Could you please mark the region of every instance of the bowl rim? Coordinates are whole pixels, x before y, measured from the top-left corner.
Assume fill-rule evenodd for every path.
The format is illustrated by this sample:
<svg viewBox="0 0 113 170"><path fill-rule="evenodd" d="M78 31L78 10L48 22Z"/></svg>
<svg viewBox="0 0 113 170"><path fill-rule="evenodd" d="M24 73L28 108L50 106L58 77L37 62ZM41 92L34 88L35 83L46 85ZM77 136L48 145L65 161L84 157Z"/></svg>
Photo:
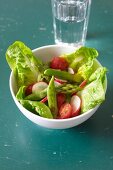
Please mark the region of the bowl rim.
<svg viewBox="0 0 113 170"><path fill-rule="evenodd" d="M52 47L56 48L60 47L58 48L63 47L65 48L66 47L74 50L74 52L77 48L78 50L78 48L71 45L70 46L68 45L60 44L62 45L58 44L52 44L48 45L40 46L38 47L33 49L32 51L33 53L37 51L37 50L41 50L46 48L50 49L48 48L54 48Z"/></svg>
<svg viewBox="0 0 113 170"><path fill-rule="evenodd" d="M50 119L43 117L40 116L35 114L32 112L31 112L21 105L19 101L17 99L14 92L12 85L12 80L14 76L13 70L12 72L11 70L9 81L9 85L12 96L15 102L15 99L17 103L18 101L18 105L21 107L30 114L32 115L32 114L41 120L49 121L50 122L57 122L55 123L60 122L69 122L73 120L81 119L86 116L94 110L95 110L101 105L99 104L95 107L89 110L88 111L81 114L75 117L73 117L65 119ZM64 45L47 45L43 46L36 48L32 50L33 53L39 50L41 50L47 48L54 48L52 47L56 48L61 47L67 47ZM105 84L106 90L105 88L105 92L106 94L107 86L107 75L106 77ZM96 59L95 59L97 63L101 66L101 63ZM72 46L67 46L70 48L74 49L74 47Z"/></svg>

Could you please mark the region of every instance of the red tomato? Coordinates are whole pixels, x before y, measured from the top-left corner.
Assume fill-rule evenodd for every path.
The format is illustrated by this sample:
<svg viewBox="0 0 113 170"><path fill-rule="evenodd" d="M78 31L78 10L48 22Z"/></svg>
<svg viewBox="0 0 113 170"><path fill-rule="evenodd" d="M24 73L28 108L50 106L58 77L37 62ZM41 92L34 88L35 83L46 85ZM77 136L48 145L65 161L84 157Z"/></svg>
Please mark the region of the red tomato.
<svg viewBox="0 0 113 170"><path fill-rule="evenodd" d="M58 109L60 109L61 105L65 102L66 98L65 94L61 93L58 93L57 96L57 101Z"/></svg>
<svg viewBox="0 0 113 170"><path fill-rule="evenodd" d="M87 83L87 80L85 80L78 86L81 88L85 87Z"/></svg>
<svg viewBox="0 0 113 170"><path fill-rule="evenodd" d="M68 66L68 62L63 58L59 57L55 57L51 60L50 64L50 68L63 70L67 70Z"/></svg>
<svg viewBox="0 0 113 170"><path fill-rule="evenodd" d="M72 113L72 107L69 103L65 103L60 107L59 114L59 118L62 119L70 118Z"/></svg>
<svg viewBox="0 0 113 170"><path fill-rule="evenodd" d="M30 84L30 86L29 84L25 91L25 95L27 96L31 94L32 92L32 88L34 84Z"/></svg>

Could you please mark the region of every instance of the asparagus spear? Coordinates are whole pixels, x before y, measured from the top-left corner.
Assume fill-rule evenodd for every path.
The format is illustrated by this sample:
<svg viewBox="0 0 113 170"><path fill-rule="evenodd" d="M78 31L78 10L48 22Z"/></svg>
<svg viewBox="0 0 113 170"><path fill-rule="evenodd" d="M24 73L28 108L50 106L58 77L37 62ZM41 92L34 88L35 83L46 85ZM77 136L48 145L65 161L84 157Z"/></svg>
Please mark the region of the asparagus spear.
<svg viewBox="0 0 113 170"><path fill-rule="evenodd" d="M80 91L81 89L78 85L74 84L62 84L62 85L55 87L56 92L60 92L68 94L70 94ZM46 96L47 94L47 88L42 91L36 94L33 94L33 93L25 97L26 100L31 100L35 101L40 100Z"/></svg>
<svg viewBox="0 0 113 170"><path fill-rule="evenodd" d="M65 80L67 80L71 82L81 82L82 81L82 77L76 74L70 74L69 72L63 71L58 70L49 68L50 69L46 69L44 72L45 75L52 76L52 75L58 78Z"/></svg>
<svg viewBox="0 0 113 170"><path fill-rule="evenodd" d="M73 84L63 84L65 85L58 86L56 89L57 92L63 92L61 93L71 94L79 91L80 90L82 89L77 85L75 84L71 85Z"/></svg>
<svg viewBox="0 0 113 170"><path fill-rule="evenodd" d="M47 97L47 88L41 91L34 94L34 93L31 94L27 96L25 96L25 90L26 86L22 86L18 91L16 96L18 100L19 101L23 99L26 100L30 100L35 101L43 99L46 95ZM56 92L60 92L68 94L74 93L79 91L80 90L82 89L77 85L75 84L70 84L64 83L66 84L63 84L59 86L55 87Z"/></svg>

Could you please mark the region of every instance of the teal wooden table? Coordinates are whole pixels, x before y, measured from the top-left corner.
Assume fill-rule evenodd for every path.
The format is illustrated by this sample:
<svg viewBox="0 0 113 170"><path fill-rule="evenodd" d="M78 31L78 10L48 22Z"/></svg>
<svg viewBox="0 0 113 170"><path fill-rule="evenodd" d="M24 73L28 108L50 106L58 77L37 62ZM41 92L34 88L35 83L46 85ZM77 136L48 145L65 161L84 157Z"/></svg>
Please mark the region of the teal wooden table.
<svg viewBox="0 0 113 170"><path fill-rule="evenodd" d="M99 61L108 68L108 87L106 96L106 100L95 114L87 121L79 126L65 130L51 130L40 127L34 124L22 115L16 106L11 96L9 89L9 80L10 70L5 59L5 52L8 46L16 40L20 40L27 44L32 49L45 45L54 43L50 0L0 0L0 170L72 170L113 170L113 0L93 0L92 5L86 45L95 48L100 52Z"/></svg>

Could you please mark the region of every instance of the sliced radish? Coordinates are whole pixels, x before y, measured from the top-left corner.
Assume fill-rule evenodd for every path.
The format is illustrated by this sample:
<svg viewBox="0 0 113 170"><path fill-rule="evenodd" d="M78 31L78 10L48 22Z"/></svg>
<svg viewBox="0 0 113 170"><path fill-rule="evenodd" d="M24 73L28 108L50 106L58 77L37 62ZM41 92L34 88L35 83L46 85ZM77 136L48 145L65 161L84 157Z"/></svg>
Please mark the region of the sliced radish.
<svg viewBox="0 0 113 170"><path fill-rule="evenodd" d="M63 84L67 82L67 80L63 80L61 79L55 78L55 81L61 84Z"/></svg>
<svg viewBox="0 0 113 170"><path fill-rule="evenodd" d="M87 80L84 80L79 86L80 88L84 88L86 86L87 82Z"/></svg>
<svg viewBox="0 0 113 170"><path fill-rule="evenodd" d="M32 93L36 93L41 91L45 89L46 87L47 89L48 84L45 82L38 82L34 84L32 88Z"/></svg>
<svg viewBox="0 0 113 170"><path fill-rule="evenodd" d="M68 67L68 71L70 74L74 74L74 70L72 68Z"/></svg>
<svg viewBox="0 0 113 170"><path fill-rule="evenodd" d="M62 85L62 84L55 80L54 81L54 85L57 87L61 85Z"/></svg>
<svg viewBox="0 0 113 170"><path fill-rule="evenodd" d="M74 94L71 98L70 105L71 103L72 109L72 117L78 116L80 112L81 106L81 100L79 96L75 95Z"/></svg>
<svg viewBox="0 0 113 170"><path fill-rule="evenodd" d="M47 97L47 96L43 98L40 102L44 103L48 100Z"/></svg>

